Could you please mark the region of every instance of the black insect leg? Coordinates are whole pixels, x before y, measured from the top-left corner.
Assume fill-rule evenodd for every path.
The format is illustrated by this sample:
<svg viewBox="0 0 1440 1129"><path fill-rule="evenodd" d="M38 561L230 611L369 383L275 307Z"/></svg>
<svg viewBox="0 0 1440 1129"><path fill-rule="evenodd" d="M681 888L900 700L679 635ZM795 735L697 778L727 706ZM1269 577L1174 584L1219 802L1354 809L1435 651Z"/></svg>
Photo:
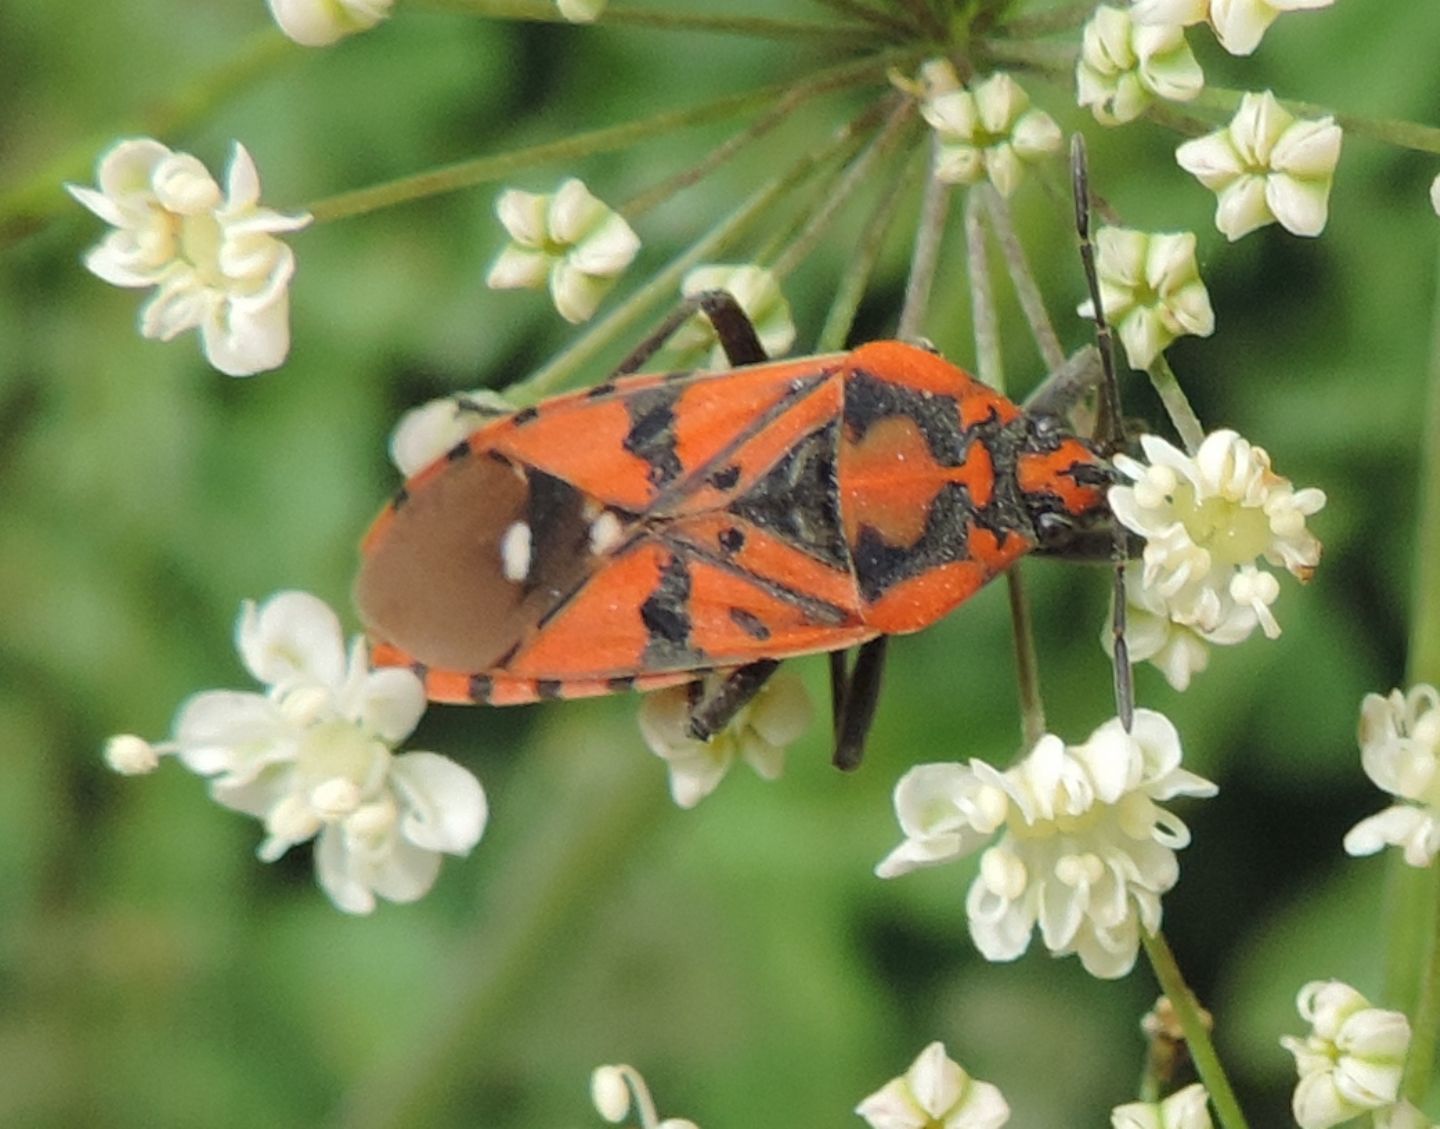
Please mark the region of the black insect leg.
<svg viewBox="0 0 1440 1129"><path fill-rule="evenodd" d="M726 726L745 705L749 703L763 687L780 665L778 660L764 659L742 666L734 670L710 693L701 697L692 707L689 719L689 734L698 740L707 740Z"/></svg>
<svg viewBox="0 0 1440 1129"><path fill-rule="evenodd" d="M861 763L867 736L873 720L881 686L888 636L881 636L862 645L852 670L846 677L844 655L831 655L832 706L835 714L835 746L832 763L843 771L852 771Z"/></svg>
<svg viewBox="0 0 1440 1129"><path fill-rule="evenodd" d="M637 372L698 309L706 314L731 365L738 366L760 363L768 359L752 322L733 295L724 290L707 290L686 298L653 333L631 351L612 374L612 378Z"/></svg>
<svg viewBox="0 0 1440 1129"><path fill-rule="evenodd" d="M1120 408L1113 336L1103 309L1091 233L1090 197L1084 140L1077 132L1072 141L1071 157L1076 227L1084 272L1094 311L1094 322L1104 379L1101 385L1100 411L1096 426L1096 442L1108 456L1124 448L1124 423ZM1116 521L1112 554L1114 573L1111 631L1113 643L1114 691L1118 715L1126 732L1132 728L1134 705L1133 676L1125 635L1125 563L1129 553L1129 538L1126 530Z"/></svg>

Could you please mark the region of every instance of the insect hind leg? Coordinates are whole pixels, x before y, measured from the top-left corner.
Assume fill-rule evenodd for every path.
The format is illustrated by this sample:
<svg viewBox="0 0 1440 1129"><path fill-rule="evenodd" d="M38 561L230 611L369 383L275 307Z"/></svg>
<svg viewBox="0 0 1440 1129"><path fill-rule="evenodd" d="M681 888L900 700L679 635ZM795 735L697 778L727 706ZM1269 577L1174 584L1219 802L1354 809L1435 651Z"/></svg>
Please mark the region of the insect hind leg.
<svg viewBox="0 0 1440 1129"><path fill-rule="evenodd" d="M846 772L855 770L862 762L867 735L873 721L882 681L888 636L882 635L860 646L853 669L846 673L846 661L843 653L832 653L830 666L835 745L832 762L838 769Z"/></svg>
<svg viewBox="0 0 1440 1129"><path fill-rule="evenodd" d="M720 288L700 292L684 299L653 333L628 354L613 373L611 378L636 372L662 347L697 310L703 312L711 323L730 364L736 367L764 362L769 359L751 319L731 293Z"/></svg>
<svg viewBox="0 0 1440 1129"><path fill-rule="evenodd" d="M689 718L689 734L697 740L707 740L726 726L746 704L752 701L779 667L779 660L763 659L740 667L734 670L714 689L693 704Z"/></svg>

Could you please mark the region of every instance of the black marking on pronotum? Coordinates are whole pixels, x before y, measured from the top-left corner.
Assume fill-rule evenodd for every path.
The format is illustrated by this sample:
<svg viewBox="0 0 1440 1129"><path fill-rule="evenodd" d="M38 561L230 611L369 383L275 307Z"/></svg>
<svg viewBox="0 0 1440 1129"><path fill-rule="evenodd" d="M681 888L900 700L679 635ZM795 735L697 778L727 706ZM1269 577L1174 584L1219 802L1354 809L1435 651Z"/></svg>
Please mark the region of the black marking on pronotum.
<svg viewBox="0 0 1440 1129"><path fill-rule="evenodd" d="M833 419L810 433L790 448L766 474L729 507L731 512L779 536L811 556L836 567L847 568L851 562L841 520L837 464L838 426Z"/></svg>
<svg viewBox="0 0 1440 1129"><path fill-rule="evenodd" d="M607 381L591 387L585 394L587 398L593 399L608 395L616 391L617 387L613 381Z"/></svg>
<svg viewBox="0 0 1440 1129"><path fill-rule="evenodd" d="M516 412L512 418L513 424L518 427L527 424L536 418L539 414L539 409L534 406L529 406Z"/></svg>
<svg viewBox="0 0 1440 1129"><path fill-rule="evenodd" d="M928 571L969 557L968 539L972 522L992 529L1003 543L1005 532L1003 526L991 526L974 504L966 487L958 483L945 483L930 503L922 535L910 546L896 546L888 543L869 525L862 526L853 549L855 573L863 599L872 604L894 585Z"/></svg>
<svg viewBox="0 0 1440 1129"><path fill-rule="evenodd" d="M484 674L477 673L469 675L467 691L471 699L480 703L488 703L492 690L493 683L491 677Z"/></svg>
<svg viewBox="0 0 1440 1129"><path fill-rule="evenodd" d="M694 654L690 644L692 625L688 607L691 594L691 577L685 560L677 553L662 567L658 583L639 609L642 622L648 634L644 655L644 666L670 667L690 665Z"/></svg>
<svg viewBox="0 0 1440 1129"><path fill-rule="evenodd" d="M741 469L738 464L731 464L711 474L709 478L709 484L719 491L727 491L734 487L739 480Z"/></svg>
<svg viewBox="0 0 1440 1129"><path fill-rule="evenodd" d="M606 684L609 691L616 693L625 692L633 689L635 681L635 676L617 676L607 679Z"/></svg>
<svg viewBox="0 0 1440 1129"><path fill-rule="evenodd" d="M762 642L768 640L771 634L770 630L760 618L747 610L739 607L730 607L729 612L730 619L747 634L758 641Z"/></svg>
<svg viewBox="0 0 1440 1129"><path fill-rule="evenodd" d="M745 532L737 527L730 526L724 529L718 534L718 540L721 547L726 553L737 553L745 546L746 538Z"/></svg>
<svg viewBox="0 0 1440 1129"><path fill-rule="evenodd" d="M543 700L556 700L563 696L563 682L556 679L538 679L535 684L535 689L539 698Z"/></svg>
<svg viewBox="0 0 1440 1129"><path fill-rule="evenodd" d="M962 427L957 399L951 396L924 392L888 382L862 370L857 370L847 375L845 388L844 417L847 435L857 443L874 423L897 415L914 421L935 461L943 466L956 466L963 462L971 439L969 429Z"/></svg>
<svg viewBox="0 0 1440 1129"><path fill-rule="evenodd" d="M680 476L684 468L676 452L675 419L673 408L680 393L674 388L658 387L639 391L626 400L631 426L623 442L623 447L649 464L649 479L655 486L663 488Z"/></svg>
<svg viewBox="0 0 1440 1129"><path fill-rule="evenodd" d="M468 440L462 440L447 451L445 457L447 461L456 462L468 457L472 453L472 449Z"/></svg>

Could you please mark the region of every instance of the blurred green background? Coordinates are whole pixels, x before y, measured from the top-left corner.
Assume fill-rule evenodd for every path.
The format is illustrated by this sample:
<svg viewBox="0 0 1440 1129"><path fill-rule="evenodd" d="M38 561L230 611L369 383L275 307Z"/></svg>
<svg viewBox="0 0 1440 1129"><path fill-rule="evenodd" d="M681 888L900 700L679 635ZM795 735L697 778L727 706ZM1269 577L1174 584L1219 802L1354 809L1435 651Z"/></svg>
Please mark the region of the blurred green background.
<svg viewBox="0 0 1440 1129"><path fill-rule="evenodd" d="M38 198L57 218L0 255L0 1125L31 1126L581 1126L601 1123L586 1100L590 1069L625 1060L646 1072L664 1112L719 1126L859 1124L848 1111L938 1037L974 1073L1003 1087L1021 1127L1105 1125L1110 1106L1132 1098L1143 1049L1136 1023L1157 992L1147 967L1111 984L1037 951L1011 965L987 965L968 942L962 901L972 867L946 867L882 884L870 869L898 839L889 790L914 762L1013 755L1018 733L1007 610L998 584L931 631L898 642L865 767L851 778L830 770L823 724L792 751L783 780L767 786L742 767L692 813L669 805L662 766L640 743L631 698L504 710L433 709L409 744L459 758L485 781L494 813L485 841L419 904L346 918L314 887L308 851L262 866L255 822L217 807L177 764L138 781L108 774L98 753L111 732L165 735L175 706L196 689L249 686L229 641L239 601L298 586L346 610L358 536L395 481L383 445L397 414L432 395L519 378L576 337L538 294L487 292L483 275L502 242L488 185L299 234L291 361L279 372L233 381L206 367L193 335L167 346L138 338L138 295L107 287L79 266L102 227L50 182ZM1260 1125L1284 1125L1294 1068L1275 1038L1301 1029L1292 998L1304 980L1339 975L1379 995L1384 861L1345 858L1342 832L1385 802L1361 774L1353 734L1360 697L1403 680L1414 570L1416 487L1440 225L1425 196L1440 162L1348 135L1324 238L1302 241L1273 227L1231 246L1210 225L1214 199L1173 163L1174 135L1146 123L1107 133L1075 109L1068 85L1031 82L1034 100L1090 138L1095 186L1134 227L1196 230L1220 330L1170 354L1206 425L1233 425L1270 450L1281 472L1330 496L1314 526L1328 548L1314 585L1284 584L1281 639L1221 652L1183 697L1141 668L1139 698L1177 720L1192 768L1221 784L1217 800L1176 805L1195 834L1164 921L1183 968L1219 1019L1218 1041ZM220 168L237 138L256 156L267 204L287 210L336 192L797 76L833 57L802 43L628 28L497 23L402 2L390 23L326 51L281 47L213 111L162 138ZM0 8L0 188L90 176L96 154L167 100L249 50L270 24L262 2L7 0ZM1225 57L1202 28L1189 34L1213 85L1265 89L1364 115L1434 121L1440 102L1440 4L1349 4L1280 20L1251 60ZM1104 572L1028 564L1051 727L1077 741L1110 712L1108 666L1096 643L1108 589ZM663 264L775 169L862 104L855 94L830 97L636 225L646 242L633 279ZM724 123L510 181L543 192L574 172L605 199L622 200L703 155L735 127ZM1016 199L1017 220L1068 348L1089 336L1072 310L1082 286L1063 200L1029 185ZM787 283L804 349L815 336L862 217L888 180L848 208L833 236ZM961 364L973 361L962 244L954 224L926 332ZM907 195L854 340L893 332L916 202ZM1010 379L1023 391L1041 367L1010 302L1005 311ZM672 3L678 9L826 17L815 3ZM823 704L823 662L796 663ZM1134 378L1129 410L1160 418Z"/></svg>

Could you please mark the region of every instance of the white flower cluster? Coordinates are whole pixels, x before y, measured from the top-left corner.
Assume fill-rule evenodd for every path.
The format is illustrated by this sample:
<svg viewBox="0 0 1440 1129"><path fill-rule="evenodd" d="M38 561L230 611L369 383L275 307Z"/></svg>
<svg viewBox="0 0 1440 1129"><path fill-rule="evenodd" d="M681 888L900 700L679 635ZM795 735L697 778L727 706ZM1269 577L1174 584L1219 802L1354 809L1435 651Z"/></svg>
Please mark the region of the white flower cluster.
<svg viewBox="0 0 1440 1129"><path fill-rule="evenodd" d="M1137 629L1130 643L1133 660L1154 660L1175 688L1184 689L1192 672L1204 668L1206 643L1228 645L1247 639L1258 625L1270 639L1281 633L1270 606L1280 594L1278 581L1260 562L1282 567L1302 581L1308 580L1320 560L1321 544L1306 527L1306 519L1325 506L1325 494L1316 488L1296 491L1289 480L1274 473L1267 453L1229 430L1209 434L1192 458L1157 436L1143 436L1140 441L1149 465L1119 454L1114 465L1135 484L1112 487L1108 498L1118 521L1146 539L1140 581L1127 583L1130 617Z"/></svg>
<svg viewBox="0 0 1440 1129"><path fill-rule="evenodd" d="M1409 1023L1403 1013L1372 1007L1361 993L1341 981L1311 981L1302 988L1297 999L1298 1011L1313 1027L1306 1038L1284 1037L1280 1043L1295 1056L1299 1081L1293 1095L1292 1110L1300 1129L1326 1129L1366 1112L1396 1104L1410 1033ZM1391 1125L1406 1123L1388 1118ZM1403 1109L1395 1115L1405 1117Z"/></svg>
<svg viewBox="0 0 1440 1129"><path fill-rule="evenodd" d="M1209 336L1214 330L1215 320L1208 293L1199 275L1194 233L1150 233L1107 226L1095 232L1096 270L1102 307L1133 368L1146 370L1160 353L1180 335ZM1077 308L1081 317L1094 318L1093 300L1087 300Z"/></svg>
<svg viewBox="0 0 1440 1129"><path fill-rule="evenodd" d="M947 183L970 185L987 178L1003 196L1010 196L1023 180L1025 167L1061 149L1062 135L1054 119L1043 111L1031 107L1028 95L1007 73L997 72L969 89L947 89L947 83L937 80L938 70L932 68L924 75L933 90L922 100L921 111L926 121L935 129L940 143L934 175Z"/></svg>
<svg viewBox="0 0 1440 1129"><path fill-rule="evenodd" d="M1009 1105L997 1086L973 1078L957 1063L949 1058L944 1044L938 1041L928 1044L905 1073L862 1101L855 1110L874 1129L998 1129L1009 1121Z"/></svg>
<svg viewBox="0 0 1440 1129"><path fill-rule="evenodd" d="M286 36L304 46L328 46L349 35L370 29L388 17L395 0L267 0L273 17Z"/></svg>
<svg viewBox="0 0 1440 1129"><path fill-rule="evenodd" d="M1156 98L1174 101L1192 101L1204 86L1203 73L1186 40L1183 28L1177 25L1144 25L1135 23L1127 9L1101 5L1084 28L1081 53L1076 72L1078 103L1091 109L1097 121L1105 125L1120 125L1138 118Z"/></svg>
<svg viewBox="0 0 1440 1129"><path fill-rule="evenodd" d="M775 780L783 770L785 747L802 736L812 721L813 711L805 686L794 674L782 673L772 678L736 715L721 732L702 742L689 734L692 687L684 685L652 692L645 697L639 715L640 730L650 750L667 762L671 796L677 805L688 810L714 791L736 760L744 760L762 779ZM714 687L716 676L711 676L704 685Z"/></svg>
<svg viewBox="0 0 1440 1129"><path fill-rule="evenodd" d="M1208 1108L1208 1096L1202 1083L1194 1083L1179 1090L1158 1102L1136 1102L1116 1107L1111 1114L1112 1129L1214 1129Z"/></svg>
<svg viewBox="0 0 1440 1129"><path fill-rule="evenodd" d="M1440 850L1440 693L1433 685L1419 684L1403 695L1397 688L1387 697L1371 693L1362 702L1358 734L1364 771L1376 785L1401 801L1356 825L1344 838L1344 848L1350 855L1370 855L1389 845L1402 846L1405 862L1414 867L1430 866Z"/></svg>
<svg viewBox="0 0 1440 1129"><path fill-rule="evenodd" d="M1188 829L1157 803L1178 796L1212 796L1216 786L1180 767L1181 747L1175 727L1159 713L1137 709L1130 734L1117 718L1101 726L1081 746L1067 747L1057 736L1045 735L1024 760L1002 772L984 762L920 765L906 773L895 788L895 808L906 840L879 864L876 873L886 878L972 854L1002 830L1001 841L985 850L967 898L968 925L977 947L990 960L1014 960L1024 952L1037 925L1046 948L1055 955L1078 954L1087 972L1106 979L1125 975L1135 963L1141 928L1153 933L1161 921L1160 897L1179 879L1175 851L1189 844Z"/></svg>
<svg viewBox="0 0 1440 1129"><path fill-rule="evenodd" d="M638 251L640 241L625 219L593 195L580 179L570 178L553 194L535 194L515 189L505 190L496 202L497 215L513 241L502 251L487 275L487 286L497 289L521 288L538 289L548 286L559 314L572 323L587 321Z"/></svg>
<svg viewBox="0 0 1440 1129"><path fill-rule="evenodd" d="M1265 32L1279 15L1288 11L1317 9L1330 6L1335 0L1135 0L1131 13L1137 24L1188 25L1203 22L1209 23L1223 47L1233 55L1249 55L1257 48Z"/></svg>
<svg viewBox="0 0 1440 1129"><path fill-rule="evenodd" d="M67 184L67 189L78 202L116 229L86 255L85 265L103 280L124 288L156 287L156 294L139 312L142 336L167 341L190 329L199 329L209 363L228 375L244 376L278 367L286 357L290 344L288 286L294 271L293 251L274 236L307 226L309 215L284 215L259 205L260 180L248 151L235 144L224 191L196 157L174 151L150 138L120 140L99 159L97 173L98 190Z"/></svg>
<svg viewBox="0 0 1440 1129"><path fill-rule="evenodd" d="M263 861L274 861L296 844L316 838L314 857L318 882L338 907L350 913L370 913L377 896L395 902L411 902L426 893L437 878L442 853L467 854L479 841L487 819L487 802L478 780L460 765L429 751L395 755L392 749L412 731L425 709L424 690L414 673L400 668L369 669L364 641L356 638L347 655L339 622L328 606L305 592L281 592L259 607L247 601L237 626L237 646L245 666L266 688L265 692L211 691L195 694L178 711L171 741L153 746L130 734L112 739L105 753L111 766L122 772L149 771L160 753L174 753L190 770L211 778L211 794L220 804L263 819L267 835L258 852Z"/></svg>

